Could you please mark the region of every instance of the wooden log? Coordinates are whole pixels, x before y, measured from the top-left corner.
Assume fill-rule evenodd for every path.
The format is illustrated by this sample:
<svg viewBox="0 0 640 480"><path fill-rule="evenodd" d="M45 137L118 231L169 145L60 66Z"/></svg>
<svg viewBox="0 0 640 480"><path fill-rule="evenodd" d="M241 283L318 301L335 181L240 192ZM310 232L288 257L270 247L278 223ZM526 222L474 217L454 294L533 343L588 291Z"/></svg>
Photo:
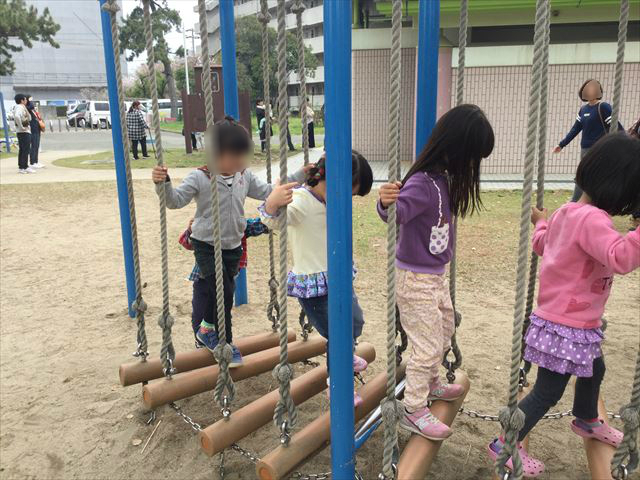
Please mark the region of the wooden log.
<svg viewBox="0 0 640 480"><path fill-rule="evenodd" d="M215 365L173 375L171 379L158 380L148 384L143 389L143 401L146 408L153 409L166 404L214 389L219 373L219 366ZM279 360L280 348L276 347L245 356L242 367L230 369L231 376L234 381L238 381L264 373L275 367ZM297 341L289 344L288 352L289 362L294 363L324 353L326 349L326 339L315 335L306 341Z"/></svg>
<svg viewBox="0 0 640 480"><path fill-rule="evenodd" d="M312 455L327 446L330 441L330 413L326 412L297 433L293 435L288 447L280 446L268 454L256 464L256 472L259 479L264 480L274 480L286 478L294 469ZM376 376L358 391L364 403L355 408L355 422L360 421L370 412L378 406L385 394L386 384L386 373L382 372ZM403 363L397 370L398 379L403 378L406 364Z"/></svg>
<svg viewBox="0 0 640 480"><path fill-rule="evenodd" d="M418 435L412 435L409 441L405 447L399 460L397 478L399 480L417 480L425 478L443 442L432 441ZM470 387L470 383L468 378L465 373L458 370L456 373L456 383L463 385L465 390L463 395L455 401L451 402L439 401L433 402L431 408L431 412L440 420L450 426L455 418Z"/></svg>
<svg viewBox="0 0 640 480"><path fill-rule="evenodd" d="M616 449L612 446L594 439L583 438L584 447L587 457L591 478L595 480L612 480L611 467L611 463ZM599 418L608 423L608 418L603 398L601 394L598 401L598 408Z"/></svg>
<svg viewBox="0 0 640 480"><path fill-rule="evenodd" d="M222 419L201 431L199 435L200 444L203 450L207 455L212 456L222 451L258 429L272 421L273 412L279 399L279 393L277 389L232 413L228 420ZM291 384L291 394L297 406L322 391L326 388L327 371L326 367L322 365L293 380ZM367 343L360 343L355 352L370 363L374 361L376 356L374 347Z"/></svg>
<svg viewBox="0 0 640 480"><path fill-rule="evenodd" d="M128 386L164 377L162 363L159 357L142 362L138 361L122 364L119 369L119 377L122 386ZM173 364L179 374L180 373L216 364L215 360L211 352L205 348L184 352L177 353ZM248 355L279 345L278 333L268 332L238 339L235 344L243 355ZM296 338L295 330L289 329L288 334L288 343L294 342Z"/></svg>

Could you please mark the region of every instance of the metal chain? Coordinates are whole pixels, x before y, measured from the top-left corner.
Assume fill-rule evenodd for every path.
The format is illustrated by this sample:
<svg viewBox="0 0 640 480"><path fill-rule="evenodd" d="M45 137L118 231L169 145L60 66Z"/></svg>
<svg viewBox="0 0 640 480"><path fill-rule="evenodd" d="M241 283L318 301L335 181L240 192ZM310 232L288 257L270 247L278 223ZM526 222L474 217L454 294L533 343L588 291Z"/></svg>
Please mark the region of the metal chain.
<svg viewBox="0 0 640 480"><path fill-rule="evenodd" d="M287 445L290 439L289 429L295 426L297 419L297 410L290 393L290 382L293 375L293 370L288 360L288 330L287 307L287 291L286 287L287 279L287 212L285 206L280 216L278 301L279 305L279 339L280 353L278 365L274 368L273 373L279 384L279 399L274 412L273 419L275 424L280 430L280 437L282 445ZM280 180L282 185L287 182L287 105L288 101L286 59L287 55L286 46L286 19L285 0L277 0L277 19L278 109L279 137L279 154Z"/></svg>
<svg viewBox="0 0 640 480"><path fill-rule="evenodd" d="M386 316L387 333L386 338L387 355L386 360L386 394L381 404L381 411L384 425L383 468L380 478L390 479L394 477L393 466L394 454L397 450L398 441L397 428L398 410L395 396L397 356L396 349L396 293L395 258L397 238L396 211L395 203L388 206L387 229L387 293ZM392 0L392 11L390 63L390 82L388 138L389 182L394 183L399 180L400 161L398 149L400 130L401 60L402 0Z"/></svg>
<svg viewBox="0 0 640 480"><path fill-rule="evenodd" d="M136 312L137 332L137 350L133 355L140 358L144 363L148 356L148 345L145 328L145 313L147 306L142 297L142 286L140 268L139 250L134 192L132 179L130 157L130 145L126 123L123 81L122 83L121 61L115 61L115 68L121 131L123 141L125 168L126 185L128 200L131 229L134 276L134 282L136 290L136 299L130 307ZM117 19L117 13L120 8L116 0L110 0L101 7L110 14L110 19L113 51L116 59L120 58L121 49Z"/></svg>
<svg viewBox="0 0 640 480"><path fill-rule="evenodd" d="M175 357L175 351L172 341L172 328L174 320L170 313L169 290L168 243L166 208L166 191L164 183L155 185L159 197L160 217L161 266L162 274L162 312L158 320L158 324L162 330L161 356L164 374L169 378L174 374L173 361ZM164 166L163 151L161 133L155 58L150 7L150 0L143 0L143 12L147 59L147 66L149 73L151 98L152 102L152 123L154 134L154 143L157 154L157 166Z"/></svg>
<svg viewBox="0 0 640 480"><path fill-rule="evenodd" d="M505 445L497 456L495 470L499 478L503 478L507 472L505 465L511 456L513 465L511 477L515 480L520 480L524 473L521 459L517 452L517 438L519 430L523 427L525 419L524 413L518 407L518 396L520 376L521 348L526 292L531 207L532 203L532 192L535 158L537 126L535 122L530 122L527 131L526 153L524 163L524 174L519 233L514 313L513 317L511 361L509 377L509 391L507 407L500 414L501 424L505 432ZM546 18L549 0L537 0L534 33L534 52L528 113L530 118L538 119L541 84L544 80L541 74L541 68L544 61L543 53Z"/></svg>
<svg viewBox="0 0 640 480"><path fill-rule="evenodd" d="M228 367L232 357L232 350L226 339L226 327L224 305L223 273L222 268L220 214L217 183L217 165L214 157L216 150L214 128L214 114L211 81L209 48L207 28L207 18L205 0L198 0L198 4L203 74L202 78L204 94L206 120L208 135L207 149L209 170L211 174L212 218L215 264L215 275L218 336L219 342L213 352L219 367L219 373L214 392L214 399L228 413L228 405L233 401L235 394L235 386Z"/></svg>
<svg viewBox="0 0 640 480"><path fill-rule="evenodd" d="M458 412L459 413L466 415L472 418L487 421L496 422L500 421L499 415L484 414L467 408L461 407ZM572 416L572 409L564 412L558 412L547 414L542 417L542 420L554 420L563 418L568 416ZM613 419L621 419L621 415L617 414L613 412L607 412L608 418Z"/></svg>
<svg viewBox="0 0 640 480"><path fill-rule="evenodd" d="M199 423L195 422L192 418L185 414L179 406L172 401L169 405L176 413L176 414L182 418L184 422L191 426L194 431L198 432L202 431L202 427Z"/></svg>

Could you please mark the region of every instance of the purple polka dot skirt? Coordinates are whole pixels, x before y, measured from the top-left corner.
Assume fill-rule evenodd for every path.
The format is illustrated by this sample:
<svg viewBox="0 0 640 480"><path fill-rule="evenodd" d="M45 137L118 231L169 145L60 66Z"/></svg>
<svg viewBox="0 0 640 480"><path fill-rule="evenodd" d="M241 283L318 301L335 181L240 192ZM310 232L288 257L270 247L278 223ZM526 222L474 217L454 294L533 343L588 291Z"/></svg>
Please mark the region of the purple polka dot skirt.
<svg viewBox="0 0 640 480"><path fill-rule="evenodd" d="M532 314L530 318L531 322L525 337L525 346L524 359L539 366L557 373L574 375L578 377L593 377L593 361L602 355L600 344L605 336L600 328L588 329L573 328L545 320Z"/></svg>

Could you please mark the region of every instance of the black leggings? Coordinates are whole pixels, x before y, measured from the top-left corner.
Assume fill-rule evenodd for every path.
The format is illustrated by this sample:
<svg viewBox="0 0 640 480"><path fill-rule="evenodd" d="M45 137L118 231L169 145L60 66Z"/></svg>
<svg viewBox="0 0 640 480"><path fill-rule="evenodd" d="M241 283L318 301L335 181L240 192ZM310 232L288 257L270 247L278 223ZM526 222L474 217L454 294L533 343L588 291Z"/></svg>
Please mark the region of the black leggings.
<svg viewBox="0 0 640 480"><path fill-rule="evenodd" d="M537 379L532 391L519 403L519 407L525 414L525 421L524 426L519 433L519 441L522 441L538 422L562 397L571 375L567 374L560 374L538 366ZM598 357L593 362L593 377L578 377L575 386L575 393L573 405L573 416L582 419L593 419L598 417L598 400L601 384L606 370L604 361L602 357Z"/></svg>

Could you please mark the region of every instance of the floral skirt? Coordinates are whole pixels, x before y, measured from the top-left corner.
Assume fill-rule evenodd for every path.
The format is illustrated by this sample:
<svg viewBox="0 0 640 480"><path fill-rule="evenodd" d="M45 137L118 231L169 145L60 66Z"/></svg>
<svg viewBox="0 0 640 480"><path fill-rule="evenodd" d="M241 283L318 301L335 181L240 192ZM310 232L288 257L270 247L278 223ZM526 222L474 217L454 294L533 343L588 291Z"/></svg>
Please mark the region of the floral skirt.
<svg viewBox="0 0 640 480"><path fill-rule="evenodd" d="M557 373L574 375L580 377L591 377L593 373L593 361L602 355L600 344L604 338L601 328L587 329L573 328L545 320L532 314L530 318L531 322L525 337L525 346L524 359L539 366Z"/></svg>

